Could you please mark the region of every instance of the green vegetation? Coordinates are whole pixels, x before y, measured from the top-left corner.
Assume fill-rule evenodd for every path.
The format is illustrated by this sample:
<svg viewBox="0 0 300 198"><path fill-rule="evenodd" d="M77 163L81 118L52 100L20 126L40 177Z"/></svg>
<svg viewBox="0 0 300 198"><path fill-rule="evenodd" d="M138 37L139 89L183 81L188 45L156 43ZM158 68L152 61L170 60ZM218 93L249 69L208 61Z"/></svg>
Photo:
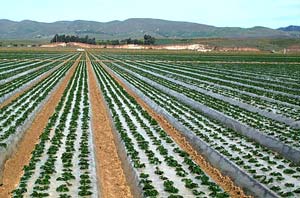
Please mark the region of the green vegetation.
<svg viewBox="0 0 300 198"><path fill-rule="evenodd" d="M139 96L155 103L173 118L172 123L177 122L186 128L187 134L192 136L191 141L199 138L226 159L230 160L242 172L246 173L254 180L263 185L281 197L295 197L300 193L298 183L300 167L295 162L285 159L286 155L272 151L271 145L262 145L244 134L239 133L226 125L218 118L213 119L204 112L196 108L198 104L202 104L242 123L285 144L295 148L299 148L299 131L288 127L279 120L275 120L259 113L255 113L250 109L227 102L225 96L263 110L290 117L296 120L300 119L299 115L292 106L300 105L297 99L293 99L293 95L299 95L299 56L295 56L272 54L204 54L193 52L157 52L151 51L135 52L129 51L119 53L100 53L96 55L99 59L106 60L104 64L118 76L144 94ZM186 171L176 159L169 155L171 151L164 149L164 145L160 144L156 149L164 157L164 161L170 168L174 168L185 188L192 189L194 195L203 194L195 188L201 185L208 185L211 192L210 196L227 197L228 195L221 193L219 188L209 180L207 176L203 175L194 177L202 182L200 183L186 176ZM166 174L165 170L156 167L155 174L164 179L164 188L166 192L176 193L176 186ZM187 169L194 173L201 174L202 170L193 164L191 160L185 157L187 154L177 149L172 150L184 159L184 163L191 166ZM199 102L186 103L186 98ZM180 93L188 97L181 98ZM220 94L218 95L210 94L211 92ZM235 60L239 63L231 63ZM222 105L217 104L222 101Z"/></svg>
<svg viewBox="0 0 300 198"><path fill-rule="evenodd" d="M72 42L77 42L89 44L96 44L96 42L95 38L89 38L89 36L87 35L84 37L80 37L72 35L71 36L69 35L60 35L56 34L51 40L50 43L63 42L67 43Z"/></svg>
<svg viewBox="0 0 300 198"><path fill-rule="evenodd" d="M299 197L300 193L299 183L300 173L299 158L289 159L289 154L274 150L274 145L281 144L297 153L300 146L300 130L285 120L270 116L271 113L300 122L300 69L300 56L290 55L259 53L246 54L240 53L201 53L194 51L92 49L85 53L77 52L75 47L71 54L64 49L57 51L16 49L1 49L0 58L0 81L4 81L0 88L0 99L18 89L25 90L16 99L0 109L0 149L5 151L12 146L10 140L19 137L28 122L28 118L38 117L35 114L53 92L72 67L75 71L70 77L54 111L31 153L30 160L23 168L23 174L18 184L12 193L12 197L98 197L97 187L99 182L96 177L96 164L93 147L92 109L90 103L90 93L88 69L95 75L98 88L102 95L114 128L113 132L120 147L123 151L130 169L126 170L134 175L134 183L143 197L166 197L171 198L202 197L226 198L230 196L214 181L212 176L202 169L194 154L196 148L209 150L200 154L209 162L218 159L218 163L214 163L214 168L219 169L223 176L228 176L251 196L262 197L256 193L258 188L271 197ZM183 133L186 138L180 139L160 127L161 121L151 116L117 79L129 87L157 113L164 112L171 126ZM22 87L50 71L49 75L27 88ZM274 40L279 45L292 45L292 40ZM275 139L275 143L266 144L255 137ZM192 148L180 147L181 143L194 143ZM146 34L144 39L148 41L155 39ZM241 127L237 130L236 126L247 126L247 132ZM212 115L208 110L213 111L217 116ZM227 172L228 168L236 171ZM230 120L238 121L239 125Z"/></svg>
<svg viewBox="0 0 300 198"><path fill-rule="evenodd" d="M155 38L150 35L145 34L143 40L139 39L131 39L131 38L120 40L103 40L97 41L97 44L102 45L119 45L130 44L147 45L154 45L156 40Z"/></svg>

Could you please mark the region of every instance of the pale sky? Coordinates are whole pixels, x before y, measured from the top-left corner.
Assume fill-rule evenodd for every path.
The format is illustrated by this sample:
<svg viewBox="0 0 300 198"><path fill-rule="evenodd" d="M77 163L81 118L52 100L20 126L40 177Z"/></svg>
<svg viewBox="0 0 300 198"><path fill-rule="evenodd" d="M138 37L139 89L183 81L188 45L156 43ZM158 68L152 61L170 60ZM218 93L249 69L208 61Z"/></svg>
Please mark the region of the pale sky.
<svg viewBox="0 0 300 198"><path fill-rule="evenodd" d="M104 22L115 20L124 20L130 18L156 18L169 20L194 22L222 27L227 26L251 27L256 26L263 26L275 28L291 25L300 25L300 0L179 0L92 0L82 0L78 1L74 0L5 0L1 2L0 13L0 19L8 19L18 21L26 19L44 22L51 22L63 20L88 20Z"/></svg>

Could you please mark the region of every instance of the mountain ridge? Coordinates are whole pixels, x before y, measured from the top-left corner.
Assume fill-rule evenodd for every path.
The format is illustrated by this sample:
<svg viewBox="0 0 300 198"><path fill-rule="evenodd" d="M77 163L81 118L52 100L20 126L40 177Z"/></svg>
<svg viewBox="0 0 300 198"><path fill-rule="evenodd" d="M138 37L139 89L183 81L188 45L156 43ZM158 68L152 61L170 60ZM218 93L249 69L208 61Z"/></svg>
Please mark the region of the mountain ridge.
<svg viewBox="0 0 300 198"><path fill-rule="evenodd" d="M40 22L29 20L18 21L13 21L6 19L0 19L0 39L36 39L40 38L47 39L51 38L56 34L76 35L80 36L87 35L91 37L96 37L96 39L113 39L136 38L142 38L144 34L149 34L157 38L211 38L215 37L224 38L292 38L299 37L300 33L295 31L291 32L284 29L273 29L260 26L256 26L251 28L229 27L220 27L192 22L176 21L172 21L160 19L146 18L132 18L121 21L117 20L106 22L102 22L82 20L48 22Z"/></svg>
<svg viewBox="0 0 300 198"><path fill-rule="evenodd" d="M300 26L292 25L290 25L290 26L278 28L278 30L287 31L287 32L296 31L300 31Z"/></svg>

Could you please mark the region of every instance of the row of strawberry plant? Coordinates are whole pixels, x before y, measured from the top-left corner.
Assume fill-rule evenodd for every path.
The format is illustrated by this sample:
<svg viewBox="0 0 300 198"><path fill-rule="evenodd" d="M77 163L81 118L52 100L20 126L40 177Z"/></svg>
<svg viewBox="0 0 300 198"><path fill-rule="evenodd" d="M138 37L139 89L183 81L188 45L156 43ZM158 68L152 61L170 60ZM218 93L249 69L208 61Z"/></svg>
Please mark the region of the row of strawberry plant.
<svg viewBox="0 0 300 198"><path fill-rule="evenodd" d="M35 61L33 63L21 68L16 68L15 70L11 70L4 73L0 74L0 84L7 83L19 77L26 76L26 75L35 71L42 68L52 64L53 62L70 59L73 55L72 53L71 55L65 56L63 56L57 59L53 60L47 59L43 60Z"/></svg>
<svg viewBox="0 0 300 198"><path fill-rule="evenodd" d="M63 64L60 62L52 62L48 64L47 64L36 70L25 74L12 80L0 85L0 98L2 98L11 93L21 89L25 86L28 85L39 78L40 77L46 73L48 73L57 68L57 66ZM75 55L73 53L73 56L68 59L70 60L74 58L79 56L79 54Z"/></svg>
<svg viewBox="0 0 300 198"><path fill-rule="evenodd" d="M58 83L64 76L65 74L73 64L72 62L68 62L56 70L51 75L40 82L33 87L22 94L17 98L9 104L4 107L0 109L0 130L1 128L0 137L1 145L6 145L4 142L12 135L17 131L18 126L21 126L28 118L28 117L39 105L45 99Z"/></svg>
<svg viewBox="0 0 300 198"><path fill-rule="evenodd" d="M28 62L30 61L28 60L0 60L0 68L2 68L8 66L8 67L13 65L16 64L21 64L27 61Z"/></svg>
<svg viewBox="0 0 300 198"><path fill-rule="evenodd" d="M32 64L37 62L39 61L31 60L19 60L17 61L9 61L4 64L2 63L0 63L0 72L3 73L7 72L11 70L18 69L24 67L25 67L29 64Z"/></svg>
<svg viewBox="0 0 300 198"><path fill-rule="evenodd" d="M40 141L36 146L33 152L29 165L24 168L25 171L18 186L13 193L14 197L22 197L26 196L37 197L98 197L97 183L95 173L95 161L92 142L90 122L89 119L90 115L90 111L88 94L87 73L85 64L81 62L75 72L65 91L63 96L55 110L56 111L49 120L48 124L44 131L40 137Z"/></svg>
<svg viewBox="0 0 300 198"><path fill-rule="evenodd" d="M288 72L278 64L287 64L290 62L300 62L299 56L295 55L287 55L275 56L271 54L266 55L258 54L226 54L222 54L218 53L214 54L209 54L190 51L191 52L177 51L153 51L149 52L145 51L137 52L139 51L121 51L117 52L117 51L113 52L103 52L103 54L107 54L111 55L125 59L144 60L155 61L161 61L184 62L197 62L197 61L201 62L205 61L206 62L215 62L213 61L222 62L240 62L236 65L238 68L241 63L253 62L256 63L261 63L259 70L274 71L285 73ZM263 62L276 62L277 64L272 64L272 67L269 69L265 68ZM256 72L256 68L248 68L252 69Z"/></svg>
<svg viewBox="0 0 300 198"><path fill-rule="evenodd" d="M276 64L265 64L261 63L253 64L249 64L245 63L241 65L242 64L235 64L229 63L231 64L212 65L212 67L217 67L223 69L227 71L237 71L238 74L253 76L265 77L265 79L273 79L285 81L295 83L295 82L299 82L299 72L297 72L299 67L299 64L290 64L286 63Z"/></svg>
<svg viewBox="0 0 300 198"><path fill-rule="evenodd" d="M0 139L0 148L1 152L0 159L0 177L2 176L3 166L5 162L14 151L19 142L23 135L23 133L33 120L34 116L39 110L42 106L49 98L51 94L56 88L63 77L69 69L74 63L70 62L60 67L48 77L37 84L22 94L17 98L9 104L0 109L1 114Z"/></svg>
<svg viewBox="0 0 300 198"><path fill-rule="evenodd" d="M116 66L110 65L109 67L118 75L143 93L148 98L155 103L174 118L175 122L179 122L188 129L191 135L195 135L205 142L212 148L216 150L235 164L240 169L251 176L256 181L266 186L272 191L282 197L295 196L300 195L300 186L296 184L300 182L300 167L285 159L276 153L266 148L261 146L252 140L241 135L235 131L226 127L221 123L215 120L209 118L200 112L181 102L175 97L173 97L157 89L129 73L125 70ZM238 174L236 177L240 177Z"/></svg>
<svg viewBox="0 0 300 198"><path fill-rule="evenodd" d="M187 70L183 67L177 67L176 69L176 64L172 63L174 66L170 68L170 63L158 63L154 61L150 63L153 64L157 65L158 64L163 65L169 69L173 69L174 69L180 72L183 72L200 80L203 82L208 83L214 86L220 87L224 87L227 89L235 89L238 91L253 94L255 94L260 97L263 96L264 98L271 99L271 100L275 99L283 103L296 104L300 105L297 96L285 93L273 91L271 90L265 89L258 87L257 88L232 81L228 81L208 76L193 72ZM105 59L113 59L109 56L105 56Z"/></svg>
<svg viewBox="0 0 300 198"><path fill-rule="evenodd" d="M0 80L9 78L10 77L29 70L37 68L40 66L42 66L47 63L53 61L57 61L67 59L71 57L73 55L71 54L67 56L63 55L62 55L58 57L51 57L38 61L34 60L26 61L22 61L22 62L18 64L14 64L10 66L6 66L0 69Z"/></svg>
<svg viewBox="0 0 300 198"><path fill-rule="evenodd" d="M48 57L58 57L62 55L62 54L66 55L68 54L72 54L72 52L52 52L34 51L28 51L20 52L16 51L13 51L9 52L1 52L0 55L0 60L10 60L33 59L44 59Z"/></svg>
<svg viewBox="0 0 300 198"><path fill-rule="evenodd" d="M143 108L115 81L94 61L92 64L100 85L102 92L109 107L116 130L119 136L123 141L127 155L137 176L141 191L144 197L183 197L194 196L226 197L229 196L205 174L198 165L193 162L187 153L181 150L173 140Z"/></svg>
<svg viewBox="0 0 300 198"><path fill-rule="evenodd" d="M210 94L219 94L234 100L250 105L250 108L254 107L254 110L259 109L266 112L266 114L275 114L279 115L287 120L291 120L291 123L295 122L300 120L300 105L298 109L291 106L285 105L277 102L273 102L249 95L241 92L237 90L237 91L215 86L211 83L209 83L202 81L195 77L191 77L191 75L196 76L196 73L184 73L183 70L170 68L169 66L162 66L157 64L153 64L141 63L135 62L134 65L140 68L152 71L163 75L167 77L187 84L188 85L196 86L200 89L214 92ZM131 64L133 63L122 62L125 64Z"/></svg>
<svg viewBox="0 0 300 198"><path fill-rule="evenodd" d="M208 76L212 78L219 79L220 79L226 82L235 82L236 84L240 84L244 86L249 86L253 87L257 89L263 89L271 91L276 91L293 95L299 95L300 91L299 87L298 85L289 83L290 84L272 83L267 83L263 82L260 80L256 80L252 79L250 80L234 74L228 75L228 73L213 71L206 66L206 67L201 67L201 65L197 64L173 64L171 65L175 65L178 67L184 67L185 69L189 69L189 71L199 73L197 74L201 74L204 76Z"/></svg>
<svg viewBox="0 0 300 198"><path fill-rule="evenodd" d="M224 80L220 78L211 77L210 75L203 75L202 73L191 71L188 68L184 67L176 66L176 64L172 63L172 67L171 68L169 63L156 63L152 62L151 64L157 65L159 66L161 65L168 68L168 70L180 72L180 74L184 74L190 77L192 77L196 78L202 82L200 83L207 83L207 84L219 87L223 87L232 89L233 88L237 90L238 91L243 91L247 93L255 94L259 96L264 96L268 98L274 99L282 102L296 105L300 106L299 98L298 100L297 95L293 95L285 93L273 91L268 89L264 89L260 87L255 87L236 82L234 81ZM105 56L105 58L109 58L109 56ZM294 97L289 97L292 96Z"/></svg>
<svg viewBox="0 0 300 198"><path fill-rule="evenodd" d="M238 71L230 69L225 69L227 64L216 65L214 64L201 64L189 63L187 64L175 64L177 65L183 67L181 66L186 66L191 69L195 70L199 72L203 70L203 71L212 72L223 75L228 75L235 78L240 79L246 80L250 82L256 82L268 85L283 87L284 87L292 89L300 89L299 82L297 79L289 78L287 77L283 79L284 78L279 78L275 76L263 75L259 75L252 73L245 73ZM240 66L242 71L243 70L242 68L248 66L244 64ZM295 70L300 65L294 65ZM257 65L251 65L254 67ZM267 64L266 67L270 67Z"/></svg>
<svg viewBox="0 0 300 198"><path fill-rule="evenodd" d="M272 76L264 76L264 78L259 76L252 76L256 74L251 73L251 75L238 72L248 65L240 64L240 70L231 70L223 69L223 67L231 63L227 63L217 64L218 65L211 63L205 63L205 64L190 62L192 63L171 63L165 62L165 64L174 66L182 68L191 70L193 72L223 79L250 85L261 87L265 85L265 88L272 89L285 92L290 89L291 90L299 91L300 87L297 83L297 81L292 81L296 79L290 79L286 78L284 82L282 79L277 79ZM298 65L290 66L295 70L300 66ZM270 67L270 65L265 65L265 67ZM105 58L110 58L109 56L105 56ZM258 66L252 64L253 67ZM222 67L218 67L220 64ZM125 59L120 59L123 60Z"/></svg>
<svg viewBox="0 0 300 198"><path fill-rule="evenodd" d="M180 85L146 72L131 66L126 65L126 68L133 72L165 87L178 93L178 94L182 94L189 98L193 100L225 114L225 115L230 117L246 125L259 130L259 131L277 139L282 142L293 147L298 148L300 147L299 140L299 130L293 129L286 125L281 123L257 114L257 113L250 112L239 107L228 103L216 98L209 96L188 88L184 86ZM119 66L120 63L111 63Z"/></svg>
<svg viewBox="0 0 300 198"><path fill-rule="evenodd" d="M224 66L229 63L224 63L220 64L222 67L215 67L214 68L215 64L207 63L204 64L200 63L169 63L165 62L161 64L175 65L174 66L190 70L190 71L226 80L237 82L248 85L251 85L255 87L263 87L267 89L270 89L285 92L289 90L294 91L299 91L299 86L297 83L296 79L286 77L284 82L282 79L277 79L276 76L270 76L266 75L262 77L259 75L255 77L253 73L251 77L249 74L238 73L240 72L238 71L222 69L223 65ZM294 71L299 65L293 65ZM240 64L241 70L245 64ZM252 64L252 68L257 66ZM269 65L264 66L268 67Z"/></svg>

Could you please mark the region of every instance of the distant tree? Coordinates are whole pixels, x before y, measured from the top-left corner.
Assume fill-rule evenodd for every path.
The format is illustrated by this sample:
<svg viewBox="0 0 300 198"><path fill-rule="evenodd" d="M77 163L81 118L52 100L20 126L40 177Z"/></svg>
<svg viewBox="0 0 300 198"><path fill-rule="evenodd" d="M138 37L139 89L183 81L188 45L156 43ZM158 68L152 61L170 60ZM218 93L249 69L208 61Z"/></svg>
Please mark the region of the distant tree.
<svg viewBox="0 0 300 198"><path fill-rule="evenodd" d="M51 41L49 42L53 43L58 42L58 34L55 34L55 35Z"/></svg>
<svg viewBox="0 0 300 198"><path fill-rule="evenodd" d="M107 41L103 40L98 40L97 43L99 45L106 45L107 43Z"/></svg>
<svg viewBox="0 0 300 198"><path fill-rule="evenodd" d="M83 40L83 43L88 43L89 42L89 38L87 34Z"/></svg>
<svg viewBox="0 0 300 198"><path fill-rule="evenodd" d="M78 42L92 44L96 44L96 39L94 38L89 38L88 35L84 37L81 37L83 38L77 36L71 35L72 36L68 35L67 36L63 34L64 35L60 35L56 34L51 40L50 42L52 43L59 42L63 42L67 43L72 42Z"/></svg>
<svg viewBox="0 0 300 198"><path fill-rule="evenodd" d="M147 43L148 45L153 44L154 44L155 40L155 38L150 36L151 35L146 35L146 42L145 41L145 39L133 39L129 38L121 40L103 40L97 41L97 44L100 45L118 45L131 44L144 45L142 44ZM96 41L89 39L89 43L96 43Z"/></svg>
<svg viewBox="0 0 300 198"><path fill-rule="evenodd" d="M134 39L133 41L133 45L134 44L142 45L143 43L143 41L142 40Z"/></svg>
<svg viewBox="0 0 300 198"><path fill-rule="evenodd" d="M128 44L132 44L132 39L130 38L126 39L125 38L125 43Z"/></svg>
<svg viewBox="0 0 300 198"><path fill-rule="evenodd" d="M66 43L71 42L71 40L70 42L71 38L68 34L65 38L65 41Z"/></svg>
<svg viewBox="0 0 300 198"><path fill-rule="evenodd" d="M96 44L96 42L95 38L85 38L88 40L84 41L89 44Z"/></svg>
<svg viewBox="0 0 300 198"><path fill-rule="evenodd" d="M70 38L70 42L76 42L76 37L72 35Z"/></svg>
<svg viewBox="0 0 300 198"><path fill-rule="evenodd" d="M127 38L129 39L124 39L120 41L119 40L119 44L143 44L143 41L142 40Z"/></svg>
<svg viewBox="0 0 300 198"><path fill-rule="evenodd" d="M121 39L119 43L122 44L120 45L127 44L127 40L125 39L122 40Z"/></svg>
<svg viewBox="0 0 300 198"><path fill-rule="evenodd" d="M66 36L64 34L60 36L60 42L66 42Z"/></svg>
<svg viewBox="0 0 300 198"><path fill-rule="evenodd" d="M150 35L145 34L144 37L144 44L147 45L153 45L155 42L155 38Z"/></svg>
<svg viewBox="0 0 300 198"><path fill-rule="evenodd" d="M94 38L91 39L91 44L97 45L96 44L96 39Z"/></svg>
<svg viewBox="0 0 300 198"><path fill-rule="evenodd" d="M112 40L111 43L113 45L120 45L120 44L119 40Z"/></svg>

